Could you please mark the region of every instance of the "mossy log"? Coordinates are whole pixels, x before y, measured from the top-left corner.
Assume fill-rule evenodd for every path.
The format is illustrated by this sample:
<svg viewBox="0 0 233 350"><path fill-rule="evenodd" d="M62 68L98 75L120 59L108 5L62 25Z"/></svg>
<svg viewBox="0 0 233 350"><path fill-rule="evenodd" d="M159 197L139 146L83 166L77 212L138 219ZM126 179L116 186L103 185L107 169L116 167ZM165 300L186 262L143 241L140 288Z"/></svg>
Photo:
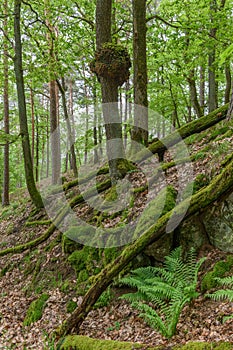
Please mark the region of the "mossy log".
<svg viewBox="0 0 233 350"><path fill-rule="evenodd" d="M226 118L229 102L223 106L208 114L183 126L175 131L164 138L160 140L153 142L148 148L151 153L156 154L156 153L161 155L161 160L164 153L168 147L172 147L182 139L184 139L194 134L199 133L209 128L218 123ZM66 191L71 188L81 184L86 183L96 176L96 171L92 171L86 178L76 179L63 185L63 190ZM148 156L148 152L142 151L138 153L137 158L139 162L144 160ZM107 174L109 170L108 166L105 165L98 170L98 175ZM178 161L174 162L176 166Z"/></svg>
<svg viewBox="0 0 233 350"><path fill-rule="evenodd" d="M125 350L140 349L142 350L146 348L148 350L165 350L164 346L160 346L150 347L147 345L136 343L115 341L111 340L103 340L95 339L85 336L81 336L76 335L72 336L67 336L61 345L60 349L63 350L75 349L82 350ZM211 343L203 342L191 342L184 345L178 345L173 347L173 350L232 350L232 343L228 342Z"/></svg>
<svg viewBox="0 0 233 350"><path fill-rule="evenodd" d="M130 262L149 245L166 235L169 230L167 227L168 222L179 222L183 221L196 213L204 210L216 201L233 192L233 154L232 152L231 161L223 171L211 181L209 185L199 191L190 198L185 199L172 210L168 212L157 220L157 222L151 226L134 242L128 245L116 259L105 267L95 278L95 283L90 288L84 297L82 302L79 306L61 326L57 331L59 336L62 336L74 331L78 333L80 327L83 321L104 290L110 285L114 277L116 277L123 269Z"/></svg>
<svg viewBox="0 0 233 350"><path fill-rule="evenodd" d="M104 191L110 187L111 186L111 182L110 180L106 180L106 181L102 183L97 185L97 188L93 187L94 188L91 188L85 192L85 196L80 194L80 195L75 196L68 204L64 206L60 212L59 212L54 220L50 225L48 229L40 236L34 240L28 242L23 244L8 248L4 249L5 250L0 251L0 257L12 253L21 253L27 250L27 249L31 249L46 241L54 232L67 214L70 208L73 208L75 205L83 203L86 199L91 197L92 196L96 193L96 188L99 193Z"/></svg>
<svg viewBox="0 0 233 350"><path fill-rule="evenodd" d="M164 153L168 147L172 147L183 139L184 139L194 134L199 133L209 128L218 123L222 120L226 118L227 111L228 109L229 103L204 116L185 125L171 133L169 135L162 139L152 143L148 148L150 152L154 154L157 153L159 156L160 161L162 161ZM138 153L136 159L140 161L147 159L148 155L148 151L143 150Z"/></svg>

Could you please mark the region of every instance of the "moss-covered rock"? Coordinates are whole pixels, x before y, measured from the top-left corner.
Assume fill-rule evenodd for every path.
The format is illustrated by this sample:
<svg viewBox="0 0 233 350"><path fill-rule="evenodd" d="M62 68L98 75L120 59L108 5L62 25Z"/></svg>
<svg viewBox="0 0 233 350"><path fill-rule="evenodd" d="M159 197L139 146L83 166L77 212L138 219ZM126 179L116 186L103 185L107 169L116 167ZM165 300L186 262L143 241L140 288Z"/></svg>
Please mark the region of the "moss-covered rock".
<svg viewBox="0 0 233 350"><path fill-rule="evenodd" d="M163 215L175 207L177 191L171 186L167 186L166 188L162 189L156 197L149 202L147 206L143 211L138 221L137 226L134 233L134 238L137 238L151 226L157 221L159 217Z"/></svg>
<svg viewBox="0 0 233 350"><path fill-rule="evenodd" d="M167 186L167 188L163 189L158 195L155 199L151 200L146 208L145 208L138 221L138 223L134 233L134 238L137 238L158 220L159 217L169 211L175 206L176 197L177 191L171 186ZM144 253L148 256L152 257L156 260L162 261L164 256L168 255L172 247L172 241L173 233L170 233L149 246L145 249Z"/></svg>
<svg viewBox="0 0 233 350"><path fill-rule="evenodd" d="M33 301L30 305L28 309L24 320L23 323L24 326L29 326L33 323L41 319L45 305L49 297L49 295L47 294L42 294L39 298Z"/></svg>
<svg viewBox="0 0 233 350"><path fill-rule="evenodd" d="M227 272L229 272L233 267L233 257L232 255L228 255L226 259L226 261L218 261L214 266L213 270L205 274L202 281L201 286L202 291L204 292L211 289L216 287L217 285L216 278L220 278L225 276Z"/></svg>

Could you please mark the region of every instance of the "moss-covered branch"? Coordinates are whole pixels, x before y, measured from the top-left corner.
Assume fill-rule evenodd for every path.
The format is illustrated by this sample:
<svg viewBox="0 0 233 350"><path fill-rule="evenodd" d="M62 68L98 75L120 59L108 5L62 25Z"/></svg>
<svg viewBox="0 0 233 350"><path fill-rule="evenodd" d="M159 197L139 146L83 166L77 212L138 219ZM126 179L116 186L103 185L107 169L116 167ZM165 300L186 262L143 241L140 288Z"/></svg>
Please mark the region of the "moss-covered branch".
<svg viewBox="0 0 233 350"><path fill-rule="evenodd" d="M21 253L26 250L34 248L40 244L46 241L54 232L57 228L68 212L70 208L72 208L76 205L82 203L88 198L89 198L95 194L97 189L98 192L102 192L111 186L111 182L112 181L108 180L104 182L97 185L97 188L94 187L86 191L84 196L82 195L78 195L73 198L68 204L63 207L57 215L53 222L51 223L49 227L44 233L44 234L34 240L31 241L24 244L18 245L17 246L8 248L1 251L0 252L0 257L11 253Z"/></svg>
<svg viewBox="0 0 233 350"><path fill-rule="evenodd" d="M170 134L164 138L153 143L148 147L149 151L153 153L153 154L157 153L161 161L164 153L168 147L171 147L178 143L182 139L184 139L194 134L199 133L209 128L218 123L222 120L226 118L227 111L228 109L229 103L204 116L185 125ZM148 156L148 151L142 150L144 151L139 152L137 156L137 160L140 161L145 160Z"/></svg>
<svg viewBox="0 0 233 350"><path fill-rule="evenodd" d="M194 214L203 210L225 195L233 191L233 160L232 160L223 171L206 187L202 189L191 197L184 200L172 210L168 212L160 218L134 242L125 248L115 261L112 262L103 269L96 277L95 283L91 287L85 295L81 304L62 325L58 331L58 334L62 336L69 333L73 330L78 331L83 321L101 294L111 283L114 277L116 277L129 262L145 249L145 247L156 241L166 234L167 224L172 220L174 223L183 221Z"/></svg>

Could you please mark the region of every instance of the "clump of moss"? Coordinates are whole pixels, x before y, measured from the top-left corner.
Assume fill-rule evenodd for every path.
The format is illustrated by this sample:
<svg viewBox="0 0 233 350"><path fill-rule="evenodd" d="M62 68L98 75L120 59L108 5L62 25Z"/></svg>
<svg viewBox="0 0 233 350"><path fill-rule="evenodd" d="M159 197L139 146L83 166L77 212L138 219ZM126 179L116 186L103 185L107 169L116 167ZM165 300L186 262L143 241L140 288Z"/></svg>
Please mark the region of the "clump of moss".
<svg viewBox="0 0 233 350"><path fill-rule="evenodd" d="M109 340L105 340L93 339L86 336L72 335L74 336L67 336L61 345L61 350L118 350L145 349L145 346L145 345L137 343L124 342ZM191 342L184 345L179 345L172 348L175 350L232 350L232 343L228 342L211 343L203 342ZM163 350L165 346L156 346L154 347L146 347L149 350Z"/></svg>
<svg viewBox="0 0 233 350"><path fill-rule="evenodd" d="M39 298L33 301L30 305L27 311L26 316L23 322L24 327L25 326L29 326L33 323L41 319L45 305L49 297L49 295L47 294L42 294Z"/></svg>
<svg viewBox="0 0 233 350"><path fill-rule="evenodd" d="M68 261L75 270L76 272L77 278L78 276L80 271L85 270L86 270L92 274L96 268L98 268L97 262L99 259L99 249L93 247L85 246L80 250L76 250L68 257Z"/></svg>
<svg viewBox="0 0 233 350"><path fill-rule="evenodd" d="M233 265L233 257L232 255L228 255L226 259L226 261L218 261L214 266L213 270L206 273L202 280L201 287L202 292L206 292L206 291L211 289L217 287L216 277L219 278L224 277L228 271L229 272L232 269Z"/></svg>
<svg viewBox="0 0 233 350"><path fill-rule="evenodd" d="M104 44L100 50L96 51L94 60L90 63L90 67L91 71L97 75L98 79L103 78L115 81L116 85L120 86L128 80L130 74L129 69L131 66L130 56L129 55L126 48L121 45L115 44L109 42Z"/></svg>

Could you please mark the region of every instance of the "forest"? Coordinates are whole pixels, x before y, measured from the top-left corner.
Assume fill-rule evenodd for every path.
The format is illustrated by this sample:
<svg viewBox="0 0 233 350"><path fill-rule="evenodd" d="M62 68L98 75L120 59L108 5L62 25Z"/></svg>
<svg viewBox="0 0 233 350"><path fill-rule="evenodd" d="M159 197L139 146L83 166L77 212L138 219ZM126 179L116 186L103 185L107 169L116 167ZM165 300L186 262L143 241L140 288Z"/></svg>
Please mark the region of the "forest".
<svg viewBox="0 0 233 350"><path fill-rule="evenodd" d="M2 0L0 4L0 191L0 349L35 350L135 350L228 350L233 349L233 82L233 0L97 0L93 1L49 0Z"/></svg>

